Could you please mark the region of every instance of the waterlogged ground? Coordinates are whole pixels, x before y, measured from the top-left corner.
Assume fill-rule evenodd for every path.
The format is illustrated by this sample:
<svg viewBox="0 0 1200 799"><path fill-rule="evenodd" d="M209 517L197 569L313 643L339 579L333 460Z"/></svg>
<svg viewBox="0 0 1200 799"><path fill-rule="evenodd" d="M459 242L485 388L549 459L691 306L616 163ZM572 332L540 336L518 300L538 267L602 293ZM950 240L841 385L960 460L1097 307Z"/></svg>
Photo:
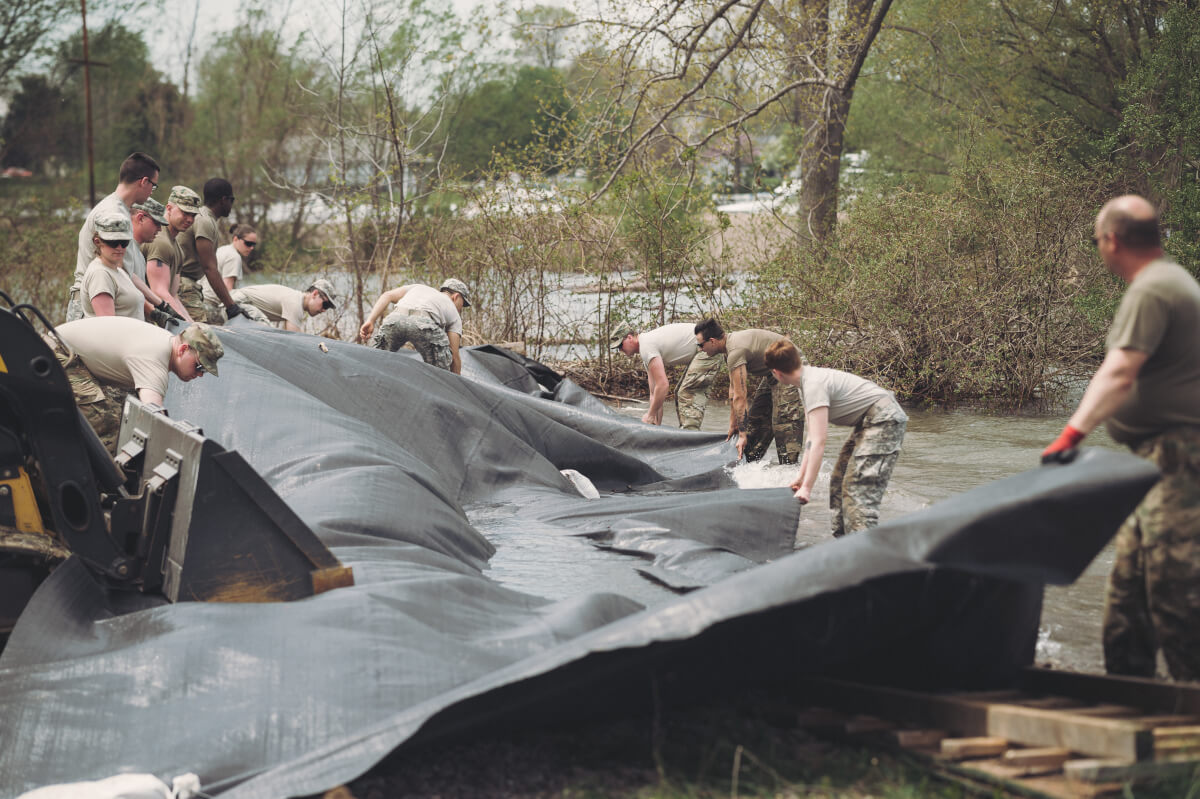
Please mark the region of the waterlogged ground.
<svg viewBox="0 0 1200 799"><path fill-rule="evenodd" d="M1041 449L1056 436L1065 420L1064 416L989 414L972 411L911 411L905 445L880 511L882 521L914 512L951 495L1037 466ZM586 593L610 591L620 593L652 606L673 596L670 592L636 573L637 558L596 549L583 539L521 528L492 538L497 551L490 564L489 577L517 590L558 600ZM1100 627L1105 582L1113 557L1110 545L1072 587L1047 587L1037 655L1038 662L1077 670L1103 672ZM813 546L829 540L828 475L848 429L832 427L823 468L811 503L803 510L797 536L797 547ZM796 468L769 462L733 466L730 471L739 486L744 489L786 486L795 478ZM723 433L728 427L728 405L714 401L709 406L703 429ZM625 403L613 407L617 412L639 418L645 411L645 404ZM1118 448L1101 430L1088 438L1088 445ZM673 420L674 407L668 406L663 418Z"/></svg>

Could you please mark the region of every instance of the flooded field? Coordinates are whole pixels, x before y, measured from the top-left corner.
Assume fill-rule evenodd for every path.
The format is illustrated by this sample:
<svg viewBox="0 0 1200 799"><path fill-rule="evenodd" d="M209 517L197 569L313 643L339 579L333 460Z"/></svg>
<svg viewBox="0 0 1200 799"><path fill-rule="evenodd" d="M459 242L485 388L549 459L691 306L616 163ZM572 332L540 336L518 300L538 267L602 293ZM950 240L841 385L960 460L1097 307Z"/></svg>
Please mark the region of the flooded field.
<svg viewBox="0 0 1200 799"><path fill-rule="evenodd" d="M972 411L909 411L910 419L905 445L880 512L883 521L919 510L951 495L1038 466L1041 449L1059 433L1066 415L993 415ZM558 600L604 590L620 593L651 606L666 600L673 594L636 573L637 558L598 550L585 540L522 530L492 541L498 549L487 572L494 580L517 590ZM1047 587L1037 654L1038 662L1082 671L1103 672L1100 627L1105 583L1113 558L1111 545L1091 564L1080 580L1068 587ZM797 535L797 547L816 546L831 539L829 532L828 482L833 460L848 430L835 427L831 428L824 466L811 502L803 511ZM731 473L744 489L785 486L795 477L795 467L764 463L735 465ZM724 433L728 424L728 404L712 401L705 418L704 430ZM640 419L645 406L636 402L614 406L615 411ZM1087 445L1120 449L1101 430L1089 437ZM668 403L664 416L668 422L674 419L675 409Z"/></svg>

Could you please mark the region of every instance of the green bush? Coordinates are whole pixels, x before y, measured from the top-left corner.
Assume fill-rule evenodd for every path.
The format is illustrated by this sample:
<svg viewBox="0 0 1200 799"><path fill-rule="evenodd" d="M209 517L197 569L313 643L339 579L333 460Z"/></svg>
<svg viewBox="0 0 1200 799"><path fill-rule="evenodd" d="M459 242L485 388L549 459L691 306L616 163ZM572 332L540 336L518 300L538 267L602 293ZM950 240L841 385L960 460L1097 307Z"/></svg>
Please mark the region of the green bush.
<svg viewBox="0 0 1200 799"><path fill-rule="evenodd" d="M0 289L8 293L17 303L31 303L39 307L53 324L65 319L68 292L73 281L78 243L78 233L86 212L75 200L64 205L61 198L49 199L59 191L42 191L40 186L30 186L24 191L0 198L0 251L5 255L0 261Z"/></svg>

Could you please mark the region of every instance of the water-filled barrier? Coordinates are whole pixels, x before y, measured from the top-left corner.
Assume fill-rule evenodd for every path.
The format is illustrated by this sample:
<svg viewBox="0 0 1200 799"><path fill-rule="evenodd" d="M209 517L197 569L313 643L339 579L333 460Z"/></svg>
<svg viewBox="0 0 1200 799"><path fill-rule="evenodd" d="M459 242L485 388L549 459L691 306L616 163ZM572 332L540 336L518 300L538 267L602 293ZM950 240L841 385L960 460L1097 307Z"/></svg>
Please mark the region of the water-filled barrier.
<svg viewBox="0 0 1200 799"><path fill-rule="evenodd" d="M1038 468L959 496L871 531L791 552L800 508L787 489L738 490L723 470L735 453L722 436L649 426L618 414L538 363L489 347L464 350L462 378L430 367L413 356L238 324L222 331L221 377L172 384L165 403L174 418L189 419L228 449L237 449L355 575L356 585L295 602L274 604L165 603L147 595L105 591L77 561L69 561L48 578L29 604L0 660L0 797L39 786L141 771L165 778L194 771L208 795L264 799L318 793L361 775L398 747L546 722L567 722L643 708L669 690L686 699L782 684L802 673L829 673L924 687L998 687L1033 660L1043 585L1074 581L1157 477L1153 466L1126 454L1086 450L1073 464ZM503 585L488 574L494 546L517 530L524 541L577 539L613 552L614 561L663 587L649 604L615 590L585 590L553 600ZM582 474L601 496L589 499L563 470Z"/></svg>

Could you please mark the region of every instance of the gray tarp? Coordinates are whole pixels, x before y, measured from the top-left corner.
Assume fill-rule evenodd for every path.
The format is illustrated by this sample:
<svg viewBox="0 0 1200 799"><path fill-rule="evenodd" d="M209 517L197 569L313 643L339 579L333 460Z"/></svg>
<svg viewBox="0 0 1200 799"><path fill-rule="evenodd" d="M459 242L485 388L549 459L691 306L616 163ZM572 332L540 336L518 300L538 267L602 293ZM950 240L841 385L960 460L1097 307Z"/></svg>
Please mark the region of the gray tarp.
<svg viewBox="0 0 1200 799"><path fill-rule="evenodd" d="M268 329L225 329L221 377L173 384L166 401L173 417L190 419L227 448L239 450L344 563L353 567L357 584L295 603L267 605L163 604L148 597L103 591L74 560L50 576L28 607L0 661L0 797L41 785L139 770L169 777L194 770L208 793L231 797L278 797L316 793L359 776L399 745L484 727L576 718L638 704L663 677L703 695L790 673L828 671L948 684L995 684L1032 659L1043 583L1074 580L1156 477L1153 468L1130 456L1092 451L1070 466L1039 469L975 491L872 531L789 554L799 508L786 489L738 491L720 471L732 449L717 436L650 427L611 413L585 393L535 364L487 349L464 352L464 380L407 356L353 346ZM481 572L494 550L487 538L517 527L546 537L584 534L601 545L656 556L649 575L670 585L707 587L645 607L624 595L594 592L555 602L504 588ZM603 495L584 500L559 470L571 468L591 478Z"/></svg>

